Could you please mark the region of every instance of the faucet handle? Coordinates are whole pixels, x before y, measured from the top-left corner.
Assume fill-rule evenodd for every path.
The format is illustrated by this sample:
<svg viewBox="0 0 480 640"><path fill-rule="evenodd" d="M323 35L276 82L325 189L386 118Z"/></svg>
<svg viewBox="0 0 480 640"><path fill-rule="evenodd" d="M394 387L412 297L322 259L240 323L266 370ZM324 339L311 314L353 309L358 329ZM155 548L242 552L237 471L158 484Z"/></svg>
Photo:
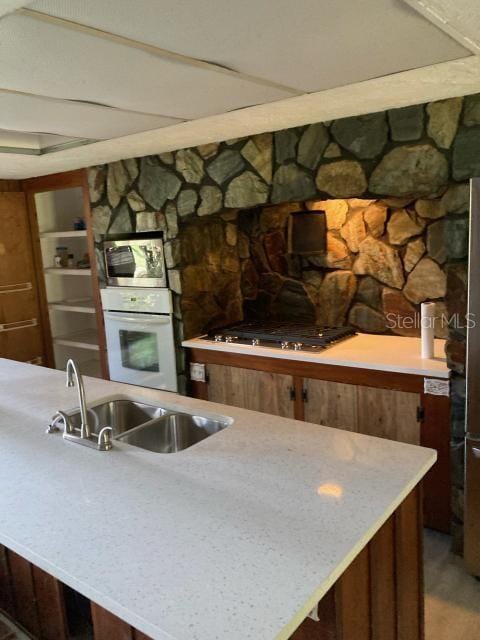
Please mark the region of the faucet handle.
<svg viewBox="0 0 480 640"><path fill-rule="evenodd" d="M70 433L74 430L71 424L69 416L65 412L58 410L54 415L51 420L45 432L49 434L59 432L61 429L57 425L60 420L63 420L64 426L64 433Z"/></svg>
<svg viewBox="0 0 480 640"><path fill-rule="evenodd" d="M102 428L98 434L97 446L100 451L108 451L112 449L112 428L109 426L107 426Z"/></svg>

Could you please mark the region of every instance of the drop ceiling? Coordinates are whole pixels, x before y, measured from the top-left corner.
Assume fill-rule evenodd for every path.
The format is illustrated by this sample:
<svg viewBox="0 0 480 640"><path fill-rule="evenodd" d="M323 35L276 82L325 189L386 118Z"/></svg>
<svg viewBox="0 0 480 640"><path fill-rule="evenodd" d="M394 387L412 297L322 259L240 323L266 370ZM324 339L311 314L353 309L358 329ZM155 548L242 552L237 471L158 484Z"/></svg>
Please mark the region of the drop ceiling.
<svg viewBox="0 0 480 640"><path fill-rule="evenodd" d="M366 0L357 3L326 0L201 0L81 0L39 0L30 3L6 0L0 4L0 177L27 177L233 137L465 93L480 91L477 53L470 37L465 38L465 22L474 36L471 22L459 19L459 4L442 0ZM438 14L454 7L455 28ZM426 9L427 2L437 5L434 20ZM479 22L478 9L473 17Z"/></svg>

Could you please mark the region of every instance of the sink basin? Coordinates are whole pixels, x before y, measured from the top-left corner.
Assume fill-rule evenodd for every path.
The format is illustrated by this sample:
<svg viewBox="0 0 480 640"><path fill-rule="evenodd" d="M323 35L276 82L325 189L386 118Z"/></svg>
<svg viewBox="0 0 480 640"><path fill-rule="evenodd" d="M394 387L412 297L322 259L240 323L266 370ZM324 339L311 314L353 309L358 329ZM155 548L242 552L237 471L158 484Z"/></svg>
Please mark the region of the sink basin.
<svg viewBox="0 0 480 640"><path fill-rule="evenodd" d="M174 453L185 449L230 425L229 421L181 413L172 413L143 425L139 426L120 435L117 439L128 444L159 453Z"/></svg>
<svg viewBox="0 0 480 640"><path fill-rule="evenodd" d="M92 407L88 409L88 417L92 432L98 434L101 429L106 426L111 426L114 437L132 428L146 423L166 414L167 410L161 407L156 406L129 400L121 399L119 400L112 400ZM80 411L77 410L69 415L72 426L76 429L80 429L81 423Z"/></svg>

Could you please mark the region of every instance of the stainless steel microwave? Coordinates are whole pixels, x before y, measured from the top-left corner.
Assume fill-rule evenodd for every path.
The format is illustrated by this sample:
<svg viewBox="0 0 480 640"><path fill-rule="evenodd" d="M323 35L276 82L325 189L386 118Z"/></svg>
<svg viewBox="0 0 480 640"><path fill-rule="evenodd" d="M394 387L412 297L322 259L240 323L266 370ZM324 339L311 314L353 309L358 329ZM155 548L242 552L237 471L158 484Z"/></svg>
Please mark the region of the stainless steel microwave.
<svg viewBox="0 0 480 640"><path fill-rule="evenodd" d="M142 237L137 235L128 238L112 239L104 242L104 253L107 283L109 286L166 287L167 283L164 255L163 240L158 237Z"/></svg>

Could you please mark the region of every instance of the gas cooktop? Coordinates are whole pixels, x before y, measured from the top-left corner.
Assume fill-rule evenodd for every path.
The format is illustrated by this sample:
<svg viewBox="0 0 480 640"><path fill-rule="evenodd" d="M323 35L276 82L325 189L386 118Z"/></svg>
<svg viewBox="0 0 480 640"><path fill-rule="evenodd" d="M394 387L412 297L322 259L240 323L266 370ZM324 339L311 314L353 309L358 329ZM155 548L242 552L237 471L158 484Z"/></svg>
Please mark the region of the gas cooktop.
<svg viewBox="0 0 480 640"><path fill-rule="evenodd" d="M332 345L355 335L355 330L351 327L322 327L311 324L303 324L280 322L243 322L238 324L215 330L202 338L202 339L218 342L245 344L285 349L316 351L325 349Z"/></svg>

